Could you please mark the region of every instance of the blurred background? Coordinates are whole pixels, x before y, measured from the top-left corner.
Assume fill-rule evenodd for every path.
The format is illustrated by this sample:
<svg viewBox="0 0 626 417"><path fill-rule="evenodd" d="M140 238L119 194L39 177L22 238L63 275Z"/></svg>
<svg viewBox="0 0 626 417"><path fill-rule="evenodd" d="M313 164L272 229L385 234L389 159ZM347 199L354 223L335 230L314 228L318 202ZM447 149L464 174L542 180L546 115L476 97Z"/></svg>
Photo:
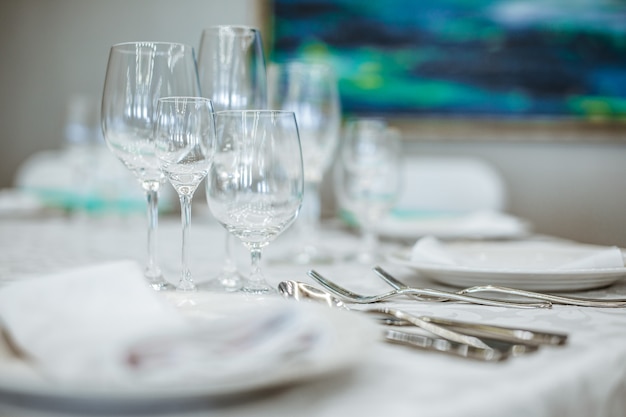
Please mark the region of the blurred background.
<svg viewBox="0 0 626 417"><path fill-rule="evenodd" d="M338 69L345 116L361 113L382 115L400 129L408 154L418 157L473 157L485 162L499 172L506 190L505 211L532 222L535 231L589 243L626 246L626 124L623 106L625 80L619 78L624 69L618 61L615 76L602 86L613 100L602 103L580 101L573 114L556 105L547 107L516 89L515 94L499 96L480 90L479 94L466 96L466 102L483 103L479 108L463 107L463 97L445 105L424 99L407 103L399 93L429 91L429 98L441 93L442 84L423 83L424 74L445 75L448 83L478 85L485 81L481 69L451 58L459 58L458 33L475 33L478 27L495 42L483 58L493 65L517 59L520 63L542 60L542 55L506 55L502 38L487 32L481 9L487 2L475 1L473 20L460 19L453 13L459 2L435 2L440 6L426 10L407 9L414 1L396 5L407 13L385 14L388 2L327 1L323 2L240 0L217 1L195 0L5 0L0 3L1 34L0 105L0 190L27 183L52 181L53 175L37 172L24 175L24 167L72 149L81 156L65 159L75 165L73 175L98 165L99 183L105 183L104 191L127 196L128 207L144 207L143 199L135 184L127 185L126 172L97 150L101 145L99 106L110 45L126 41L153 40L183 42L197 47L203 27L219 24L245 24L262 28L268 61L306 53L332 61ZM398 50L398 44L405 54L390 57L397 65L425 52L443 54L448 60L432 60L422 66L422 83L407 78L400 64L396 73L385 73L385 51ZM400 25L420 25L418 16L456 31L444 34L433 31L416 46L401 36ZM527 6L546 3L530 1L500 2L502 17L516 22L538 16ZM563 89L564 73L570 73L567 65L559 71L548 72L553 78L543 76L540 89ZM329 181L324 182L324 215L336 214ZM607 47L595 39L579 38L570 42L584 45L587 51ZM626 21L623 4L612 16L623 26ZM391 83L371 84L377 80L395 80L394 89L383 89ZM383 26L367 20L372 14L381 16ZM390 32L372 30L381 27L391 28L396 37L382 37ZM503 115L496 112L510 103L513 110ZM544 21L560 17L546 13L538 15ZM363 61L361 40L366 40L367 58ZM566 60L572 70L578 63ZM354 36L336 37L337 32ZM455 43L444 37L455 35Z"/></svg>

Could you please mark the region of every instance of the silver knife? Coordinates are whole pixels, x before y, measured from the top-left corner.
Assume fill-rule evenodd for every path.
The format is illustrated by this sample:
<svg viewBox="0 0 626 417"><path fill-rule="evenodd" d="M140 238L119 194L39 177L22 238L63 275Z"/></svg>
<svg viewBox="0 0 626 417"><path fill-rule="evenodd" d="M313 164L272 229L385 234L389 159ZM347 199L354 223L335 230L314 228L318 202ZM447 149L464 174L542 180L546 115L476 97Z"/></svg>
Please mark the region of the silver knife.
<svg viewBox="0 0 626 417"><path fill-rule="evenodd" d="M449 319L427 316L421 316L420 318L425 321L456 330L458 332L478 337L484 337L516 343L520 343L534 345L545 345L560 346L566 344L568 335L564 333L551 332L522 328L518 328L477 323L472 323Z"/></svg>
<svg viewBox="0 0 626 417"><path fill-rule="evenodd" d="M385 329L383 335L385 342L398 344L422 350L442 353L454 356L472 359L489 362L499 362L507 359L509 354L498 349L487 349L479 348L465 344L454 342L441 338L436 338L420 334L404 332L391 329Z"/></svg>

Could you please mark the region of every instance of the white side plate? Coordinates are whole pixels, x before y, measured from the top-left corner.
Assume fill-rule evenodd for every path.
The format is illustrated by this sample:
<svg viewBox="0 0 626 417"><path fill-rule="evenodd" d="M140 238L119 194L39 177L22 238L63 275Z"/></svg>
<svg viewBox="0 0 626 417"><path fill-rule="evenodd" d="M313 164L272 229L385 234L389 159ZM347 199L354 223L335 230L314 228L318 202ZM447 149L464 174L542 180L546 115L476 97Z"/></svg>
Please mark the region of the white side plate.
<svg viewBox="0 0 626 417"><path fill-rule="evenodd" d="M474 242L447 244L447 249L463 258L472 260L472 266L456 265L448 265L426 262L415 262L410 259L410 250L405 250L391 254L388 259L394 263L412 268L423 276L438 282L461 288L479 285L496 285L534 291L576 291L604 287L612 284L626 276L626 267L559 270L549 266L574 259L582 251L592 246L586 245L565 244L561 246L556 245L530 244L520 244L516 242Z"/></svg>

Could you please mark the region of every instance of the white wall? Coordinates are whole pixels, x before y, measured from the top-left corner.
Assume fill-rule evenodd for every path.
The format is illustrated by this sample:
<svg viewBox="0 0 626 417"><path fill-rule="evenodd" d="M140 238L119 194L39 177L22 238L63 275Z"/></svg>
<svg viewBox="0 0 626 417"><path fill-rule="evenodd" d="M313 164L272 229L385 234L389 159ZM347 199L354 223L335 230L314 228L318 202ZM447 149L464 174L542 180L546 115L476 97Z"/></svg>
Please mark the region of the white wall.
<svg viewBox="0 0 626 417"><path fill-rule="evenodd" d="M430 155L468 155L480 158L492 164L502 175L508 191L508 212L529 220L534 224L536 232L559 236L589 243L626 246L626 141L592 143L572 142L564 138L558 138L553 141L543 142L447 142L416 142L410 147L414 153Z"/></svg>
<svg viewBox="0 0 626 417"><path fill-rule="evenodd" d="M256 25L260 2L252 0L16 0L0 2L0 141L0 188L11 185L15 171L20 163L32 153L44 149L57 149L63 145L63 130L68 100L75 95L87 95L97 101L99 106L110 45L118 42L147 40L181 42L190 44L197 48L203 27L217 24L241 24Z"/></svg>
<svg viewBox="0 0 626 417"><path fill-rule="evenodd" d="M158 40L184 42L197 46L202 28L214 24L241 24L260 25L261 0L15 0L0 2L0 187L11 186L17 166L31 154L39 150L60 148L63 143L63 126L66 115L66 105L71 95L82 94L100 99L109 46L118 42L136 40ZM545 142L513 142L475 141L437 142L417 141L410 146L414 152L431 155L474 155L493 163L501 172L509 189L509 209L514 214L534 222L537 232L553 234L592 243L626 245L626 140L619 143L598 142L586 144L565 141Z"/></svg>

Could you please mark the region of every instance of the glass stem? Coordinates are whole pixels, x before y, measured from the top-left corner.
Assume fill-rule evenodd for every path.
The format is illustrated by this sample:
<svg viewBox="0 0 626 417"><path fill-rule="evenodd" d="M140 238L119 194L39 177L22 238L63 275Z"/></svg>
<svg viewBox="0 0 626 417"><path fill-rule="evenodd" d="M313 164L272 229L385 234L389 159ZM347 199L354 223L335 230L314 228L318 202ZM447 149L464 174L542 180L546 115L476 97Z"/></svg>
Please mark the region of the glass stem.
<svg viewBox="0 0 626 417"><path fill-rule="evenodd" d="M234 237L226 230L225 239L225 258L223 267L223 271L230 273L234 273L237 270L233 255L234 249Z"/></svg>
<svg viewBox="0 0 626 417"><path fill-rule="evenodd" d="M191 219L191 203L192 195L182 194L179 196L181 208L182 234L182 246L181 257L182 273L178 287L179 290L194 290L195 288L191 275L188 262L188 247L187 243Z"/></svg>
<svg viewBox="0 0 626 417"><path fill-rule="evenodd" d="M157 261L157 240L158 218L158 193L159 185L158 181L153 181L148 183L144 183L143 186L146 191L147 205L148 233L147 237L148 243L148 256L147 265L144 274L152 282L160 280L162 274Z"/></svg>
<svg viewBox="0 0 626 417"><path fill-rule="evenodd" d="M261 270L261 257L262 253L261 248L253 247L251 250L251 268L250 281L254 283L259 283L263 281Z"/></svg>

